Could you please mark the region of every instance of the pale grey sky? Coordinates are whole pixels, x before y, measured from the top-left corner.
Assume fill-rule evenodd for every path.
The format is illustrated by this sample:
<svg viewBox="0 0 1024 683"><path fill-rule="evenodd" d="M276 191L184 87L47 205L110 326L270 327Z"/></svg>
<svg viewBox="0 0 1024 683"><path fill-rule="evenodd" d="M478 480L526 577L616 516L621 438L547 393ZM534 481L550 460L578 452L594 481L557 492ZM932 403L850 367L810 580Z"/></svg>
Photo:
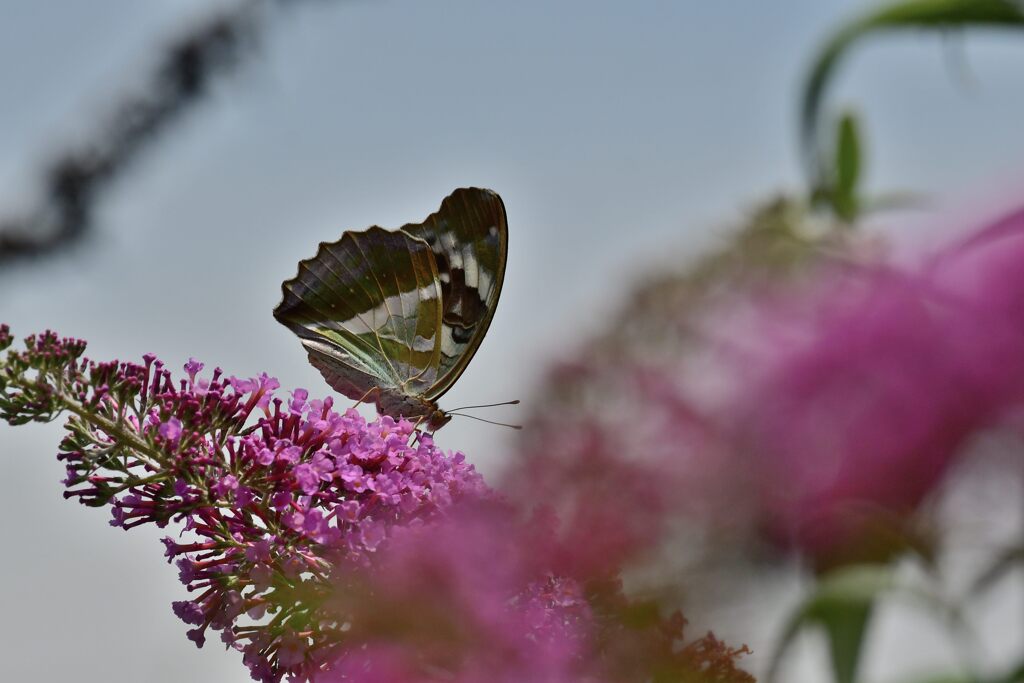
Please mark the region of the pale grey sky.
<svg viewBox="0 0 1024 683"><path fill-rule="evenodd" d="M481 351L443 404L449 406L529 397L545 362L569 351L620 299L633 277L712 242L718 230L770 193L801 188L795 144L797 91L807 61L830 27L871 4L855 0L801 0L702 2L679 0L363 0L307 3L283 15L238 76L223 81L100 202L94 239L73 253L0 272L0 317L20 335L48 327L90 340L90 356L135 358L150 350L177 367L191 355L241 376L267 370L287 386L327 392L293 337L270 317L281 284L320 241L375 223L390 227L424 218L454 186L492 187L504 197L510 220L510 259L500 307ZM106 526L108 511L86 510L60 499L57 425L0 429L0 471L7 485L0 506L5 616L0 622L0 659L5 681L246 681L248 677L236 654L193 649L168 604L183 595L151 532L121 533ZM988 196L1022 178L1024 37L988 33L966 39L963 50L972 77L958 81L935 37L889 38L857 53L842 72L833 101L857 103L865 115L871 188L925 190L945 196ZM0 1L0 216L32 200L41 164L68 142L87 134L126 83L147 73L153 46L211 3L201 0ZM506 430L457 419L438 438L492 472L507 448ZM489 415L516 420L515 408Z"/></svg>

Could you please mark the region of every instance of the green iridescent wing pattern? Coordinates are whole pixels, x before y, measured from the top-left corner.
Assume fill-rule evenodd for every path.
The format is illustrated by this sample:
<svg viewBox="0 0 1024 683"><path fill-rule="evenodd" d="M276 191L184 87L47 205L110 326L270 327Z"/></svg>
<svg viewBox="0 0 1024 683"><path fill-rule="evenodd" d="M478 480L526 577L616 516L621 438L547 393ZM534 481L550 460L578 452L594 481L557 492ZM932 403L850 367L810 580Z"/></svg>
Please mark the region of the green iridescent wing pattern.
<svg viewBox="0 0 1024 683"><path fill-rule="evenodd" d="M490 190L478 188L459 188L442 202L440 209L422 223L404 225L401 230L424 240L430 245L436 261L442 292L443 309L438 374L436 381L425 394L426 399L435 400L448 390L460 376L481 343L495 311L503 282L507 252L507 222L505 208L498 194Z"/></svg>
<svg viewBox="0 0 1024 683"><path fill-rule="evenodd" d="M447 391L463 371L480 344L491 321L501 289L507 251L507 224L503 202L495 192L477 188L456 189L423 223L406 225L397 231L375 227L359 232L346 232L338 242L322 243L315 257L300 262L298 276L282 284L283 299L274 312L275 318L300 337L312 363L334 389L356 400L370 397L384 413L419 411L435 406L433 401Z"/></svg>
<svg viewBox="0 0 1024 683"><path fill-rule="evenodd" d="M297 276L282 284L283 300L274 311L275 318L299 336L308 352L310 360L333 389L358 400L376 387L412 395L424 394L436 381L440 352L439 340L442 315L441 287L433 254L426 242L403 232L374 227L362 232L346 232L338 242L322 243L315 257L300 262Z"/></svg>

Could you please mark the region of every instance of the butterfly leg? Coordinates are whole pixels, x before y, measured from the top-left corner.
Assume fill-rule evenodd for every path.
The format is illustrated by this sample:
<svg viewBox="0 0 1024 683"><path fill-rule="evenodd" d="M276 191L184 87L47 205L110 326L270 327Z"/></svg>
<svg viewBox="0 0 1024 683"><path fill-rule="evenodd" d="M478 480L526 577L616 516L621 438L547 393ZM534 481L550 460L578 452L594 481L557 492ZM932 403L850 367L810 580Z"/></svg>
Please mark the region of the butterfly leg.
<svg viewBox="0 0 1024 683"><path fill-rule="evenodd" d="M414 424L413 428L416 434L413 443L418 443L423 432L419 428L426 418L426 415L421 415Z"/></svg>

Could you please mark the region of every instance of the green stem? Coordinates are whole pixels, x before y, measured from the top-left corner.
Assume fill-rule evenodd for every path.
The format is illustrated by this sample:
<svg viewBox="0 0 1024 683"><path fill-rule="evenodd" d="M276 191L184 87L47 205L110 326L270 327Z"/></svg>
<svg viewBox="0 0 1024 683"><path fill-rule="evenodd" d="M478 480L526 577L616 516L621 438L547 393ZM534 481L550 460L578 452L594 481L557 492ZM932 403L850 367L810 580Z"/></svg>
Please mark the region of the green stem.
<svg viewBox="0 0 1024 683"><path fill-rule="evenodd" d="M158 469L164 464L158 451L135 433L125 429L119 424L91 411L80 403L61 392L60 400L66 409L84 421L99 428L136 452L137 458Z"/></svg>

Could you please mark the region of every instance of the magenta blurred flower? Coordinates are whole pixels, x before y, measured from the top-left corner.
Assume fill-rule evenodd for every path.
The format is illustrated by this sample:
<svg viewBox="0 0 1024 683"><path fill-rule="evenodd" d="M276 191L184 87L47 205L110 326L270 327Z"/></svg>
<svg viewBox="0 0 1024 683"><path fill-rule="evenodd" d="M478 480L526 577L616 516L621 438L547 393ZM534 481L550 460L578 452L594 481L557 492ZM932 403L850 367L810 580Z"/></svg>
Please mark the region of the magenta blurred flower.
<svg viewBox="0 0 1024 683"><path fill-rule="evenodd" d="M639 310L614 321L614 327L588 344L576 359L557 368L546 385L544 402L524 443L524 459L508 476L514 497L546 501L558 510L566 534L599 539L600 556L614 557L613 564L641 558L664 542L675 518L713 531L717 544L733 533L761 530L775 543L798 548L823 562L863 559L887 543L906 541L904 524L938 485L974 434L1002 424L1019 410L1024 392L1024 248L1024 211L999 221L914 268L895 268L875 258L821 259L800 276L737 284L702 282L704 298L663 280L635 295Z"/></svg>
<svg viewBox="0 0 1024 683"><path fill-rule="evenodd" d="M1024 319L1024 270L1021 265L1024 254L1024 208L1007 215L939 252L927 264L927 275L943 293L956 299L961 305L975 310L981 315L1003 319L1005 326L1020 327L1012 322Z"/></svg>
<svg viewBox="0 0 1024 683"><path fill-rule="evenodd" d="M819 302L822 308L798 322L807 338L789 347L775 347L776 356L755 369L758 373L734 405L736 447L749 456L759 477L770 531L816 555L828 554L858 540L858 527L879 513L878 521L910 514L937 485L969 437L993 425L1019 399L1024 339L1005 327L945 300L923 280L881 270L855 275L854 292L848 291L849 282L830 285Z"/></svg>
<svg viewBox="0 0 1024 683"><path fill-rule="evenodd" d="M844 555L870 553L880 531L913 513L942 480L971 437L1000 424L1019 410L1024 392L1024 277L1018 265L1024 257L1024 213L1015 213L933 258L921 269L905 273L885 266L831 270L817 278L812 295L794 294L795 306L771 304L764 311L773 326L790 328L748 372L750 383L730 408L740 449L749 454L762 481L770 531L826 561L842 560Z"/></svg>
<svg viewBox="0 0 1024 683"><path fill-rule="evenodd" d="M339 603L353 624L345 646L312 683L425 683L429 682L474 683L603 683L658 680L752 683L754 679L737 667L737 659L749 650L725 645L711 634L686 644L683 640L684 621L679 613L663 620L656 604L631 602L624 597L618 579L567 573L562 561L573 556L557 537L553 517L537 516L521 519L509 505L493 501L461 503L433 522L397 529L371 567L352 570L341 566L334 576L336 585L348 587L338 592Z"/></svg>
<svg viewBox="0 0 1024 683"><path fill-rule="evenodd" d="M494 504L463 504L435 522L397 529L371 567L338 566L332 580L348 589L339 590L337 608L349 615L353 625L345 646L326 674L316 676L317 683L336 681L403 681L443 680L463 682L578 681L586 663L587 637L593 626L589 606L578 581L552 574L545 532L517 523L508 508Z"/></svg>

